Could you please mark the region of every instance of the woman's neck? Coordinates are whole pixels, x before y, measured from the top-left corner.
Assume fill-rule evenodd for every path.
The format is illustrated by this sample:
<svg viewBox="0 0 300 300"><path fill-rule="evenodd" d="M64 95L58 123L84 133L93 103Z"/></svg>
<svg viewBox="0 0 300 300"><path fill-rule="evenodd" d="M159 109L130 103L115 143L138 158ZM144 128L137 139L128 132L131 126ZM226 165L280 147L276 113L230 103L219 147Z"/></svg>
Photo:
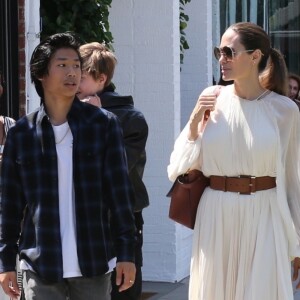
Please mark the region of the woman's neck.
<svg viewBox="0 0 300 300"><path fill-rule="evenodd" d="M234 85L234 93L239 97L248 100L256 100L263 95L266 91L266 89L261 86L259 82L257 82L253 84L245 82L244 84L239 83L241 84L235 82Z"/></svg>

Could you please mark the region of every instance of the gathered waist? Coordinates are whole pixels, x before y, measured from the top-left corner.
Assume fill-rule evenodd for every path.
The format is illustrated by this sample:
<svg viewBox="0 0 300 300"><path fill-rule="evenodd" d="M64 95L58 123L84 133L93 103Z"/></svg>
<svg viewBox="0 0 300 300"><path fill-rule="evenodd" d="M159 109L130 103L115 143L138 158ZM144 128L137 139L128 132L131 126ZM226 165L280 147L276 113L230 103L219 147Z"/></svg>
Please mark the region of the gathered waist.
<svg viewBox="0 0 300 300"><path fill-rule="evenodd" d="M276 177L265 176L259 177L244 175L242 175L235 177L218 176L212 175L210 178L210 187L213 189L222 191L227 192L235 192L241 194L245 194L247 195L255 193L255 192L270 189L276 187Z"/></svg>

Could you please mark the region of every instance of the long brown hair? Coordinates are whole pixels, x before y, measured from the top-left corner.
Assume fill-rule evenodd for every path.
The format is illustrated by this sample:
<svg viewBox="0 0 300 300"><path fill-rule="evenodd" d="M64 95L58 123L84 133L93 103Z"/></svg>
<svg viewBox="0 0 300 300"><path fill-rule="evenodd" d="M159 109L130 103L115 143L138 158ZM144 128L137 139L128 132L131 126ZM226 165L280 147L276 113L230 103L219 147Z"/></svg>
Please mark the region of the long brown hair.
<svg viewBox="0 0 300 300"><path fill-rule="evenodd" d="M261 27L256 24L248 22L241 22L232 25L228 28L234 31L239 35L240 43L244 46L246 50L259 49L263 54L259 64L258 68L260 75L260 79L261 85L265 88L273 91L279 94L287 96L288 94L288 73L286 65L283 56L280 51L271 47L270 39L266 32Z"/></svg>

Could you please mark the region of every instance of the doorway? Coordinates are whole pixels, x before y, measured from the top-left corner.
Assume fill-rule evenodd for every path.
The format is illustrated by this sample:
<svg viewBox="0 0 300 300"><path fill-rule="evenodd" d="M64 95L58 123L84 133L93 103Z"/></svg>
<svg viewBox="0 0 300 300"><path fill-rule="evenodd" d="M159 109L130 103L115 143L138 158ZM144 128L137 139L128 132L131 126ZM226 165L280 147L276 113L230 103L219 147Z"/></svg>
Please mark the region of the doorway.
<svg viewBox="0 0 300 300"><path fill-rule="evenodd" d="M17 120L19 116L19 68L18 49L19 51L18 42L18 0L2 0L0 3L0 65L5 82L4 85L4 92L1 98L0 107L0 114L3 115L9 116Z"/></svg>

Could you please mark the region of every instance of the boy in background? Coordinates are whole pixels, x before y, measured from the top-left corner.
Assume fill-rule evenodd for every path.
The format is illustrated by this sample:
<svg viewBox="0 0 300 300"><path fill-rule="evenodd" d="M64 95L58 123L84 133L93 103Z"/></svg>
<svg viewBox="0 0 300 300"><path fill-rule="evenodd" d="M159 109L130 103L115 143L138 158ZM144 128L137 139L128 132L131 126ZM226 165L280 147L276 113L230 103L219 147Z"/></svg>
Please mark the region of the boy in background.
<svg viewBox="0 0 300 300"><path fill-rule="evenodd" d="M83 62L83 71L78 93L78 97L84 101L103 108L113 113L119 118L123 131L123 135L128 164L129 176L134 189L135 197L135 206L134 211L136 231L135 259L136 267L136 278L134 284L130 288L123 292L119 292L112 274L112 300L136 300L140 299L142 291L142 276L141 269L142 265L143 221L142 210L149 205L149 200L147 191L142 179L146 162L146 153L145 149L148 135L148 126L143 114L134 107L134 103L131 96L122 96L115 92L114 86L111 82L114 72L115 66L117 62L116 58L112 52L102 44L96 42L83 45L80 48L80 52Z"/></svg>

